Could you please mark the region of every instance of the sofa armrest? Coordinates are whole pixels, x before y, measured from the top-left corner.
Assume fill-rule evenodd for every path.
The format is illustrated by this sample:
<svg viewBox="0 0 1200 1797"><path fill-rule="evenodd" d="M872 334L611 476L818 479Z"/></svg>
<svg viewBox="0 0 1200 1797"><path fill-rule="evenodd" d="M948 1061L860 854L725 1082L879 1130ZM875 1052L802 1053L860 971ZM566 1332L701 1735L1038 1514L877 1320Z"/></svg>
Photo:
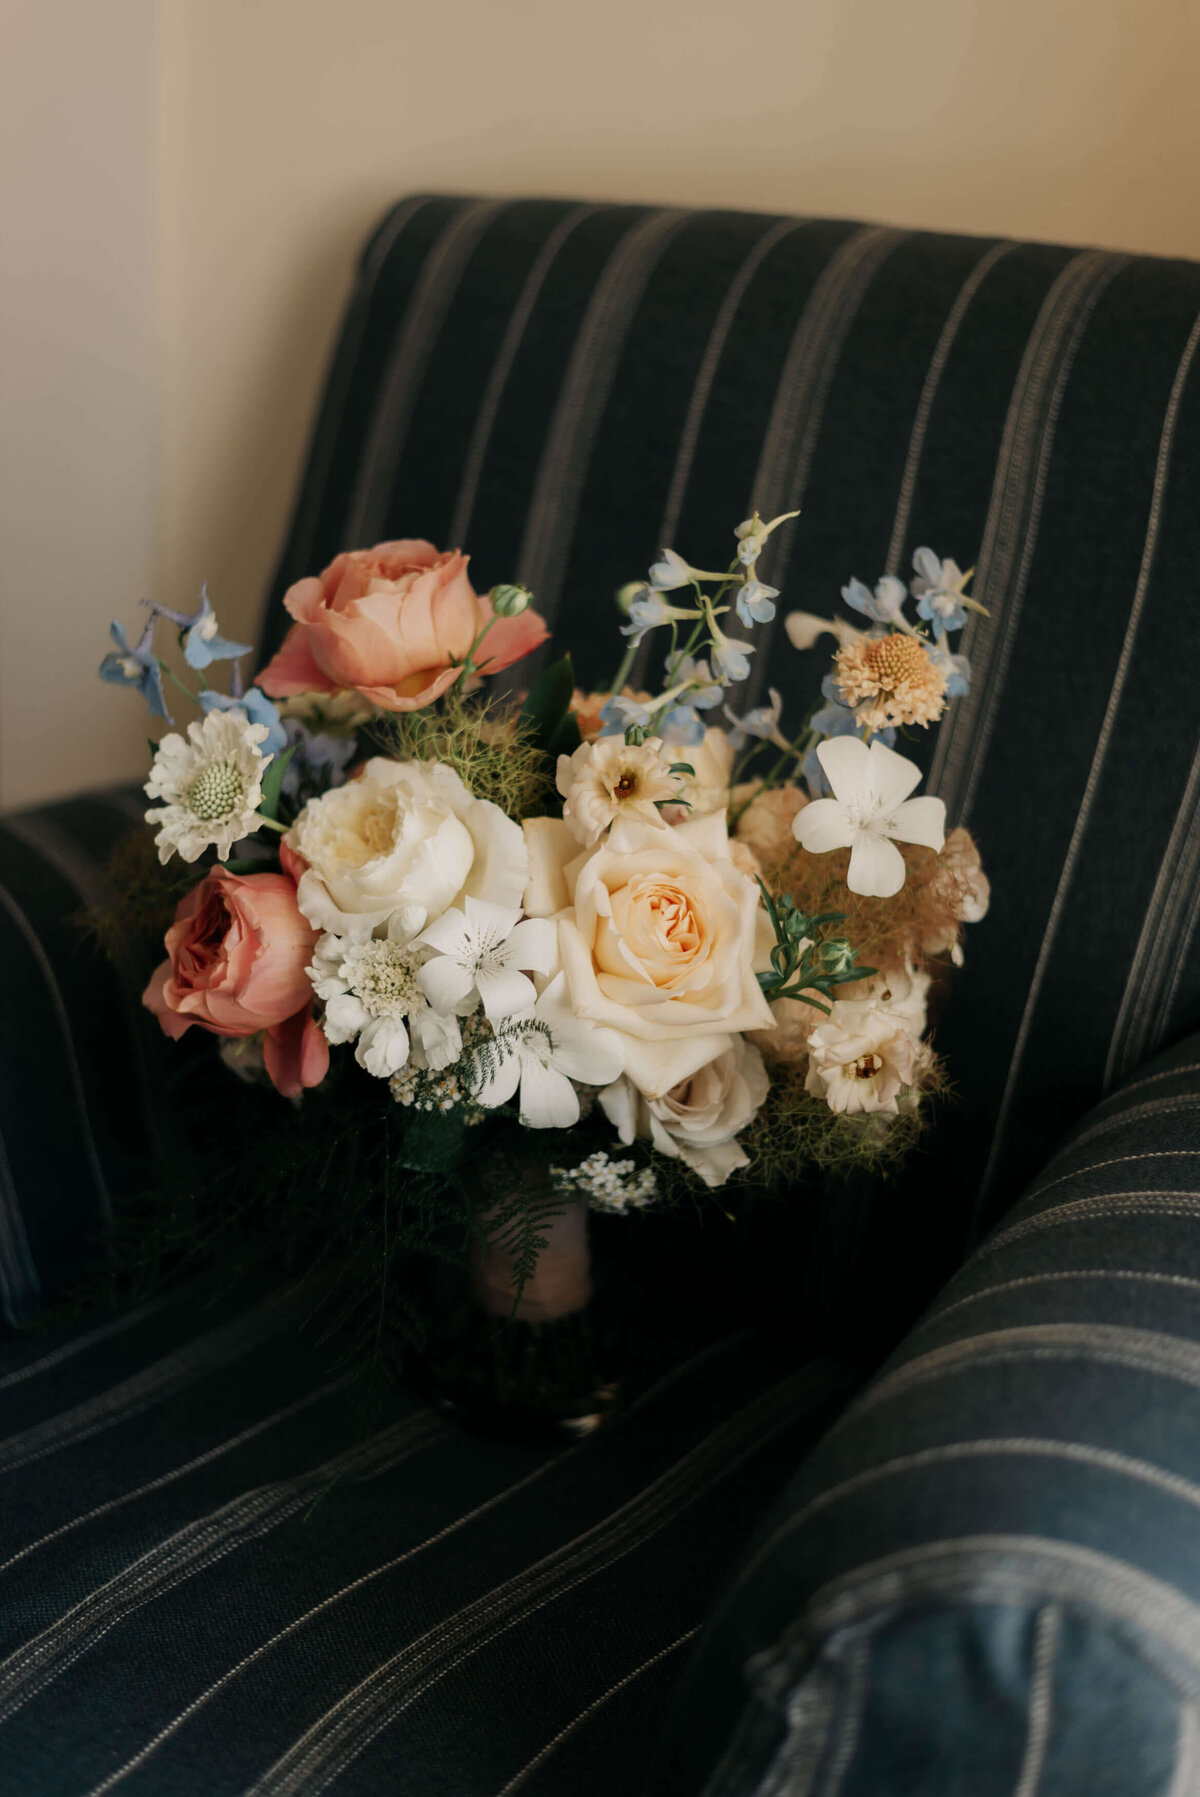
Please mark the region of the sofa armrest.
<svg viewBox="0 0 1200 1797"><path fill-rule="evenodd" d="M146 801L135 788L109 790L0 818L0 1128L0 1327L17 1325L43 1303L56 1297L90 1260L121 1196L147 1183L154 1160L165 1149L162 1099L165 1065L139 1006L148 970L146 952L130 941L110 960L87 934L82 917L102 895L104 867L115 843L140 821Z"/></svg>
<svg viewBox="0 0 1200 1797"><path fill-rule="evenodd" d="M713 1617L669 1728L655 1793L711 1797L891 1797L1050 1793L1150 1797L1200 1789L1200 1035L1149 1065L1081 1122L1050 1165L819 1446L751 1546Z"/></svg>

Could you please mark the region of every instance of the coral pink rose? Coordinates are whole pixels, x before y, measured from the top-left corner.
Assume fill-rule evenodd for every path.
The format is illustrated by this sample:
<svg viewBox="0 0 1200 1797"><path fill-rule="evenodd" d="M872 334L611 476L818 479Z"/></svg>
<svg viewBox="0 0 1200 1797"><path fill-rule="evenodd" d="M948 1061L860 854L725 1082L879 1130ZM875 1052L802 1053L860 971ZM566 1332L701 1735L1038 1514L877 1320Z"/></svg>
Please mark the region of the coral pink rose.
<svg viewBox="0 0 1200 1797"><path fill-rule="evenodd" d="M246 1037L265 1031L263 1050L265 1068L277 1090L289 1097L321 1082L328 1068L328 1042L311 1015L312 987L306 972L319 932L309 926L297 906L295 884L286 874L237 875L218 867L183 899L165 939L169 958L154 973L142 999L168 1036L176 1039L194 1024L222 1037Z"/></svg>
<svg viewBox="0 0 1200 1797"><path fill-rule="evenodd" d="M466 575L468 558L459 552L441 552L425 540L398 540L339 555L320 576L303 579L288 589L283 602L295 622L279 651L256 682L272 697L287 697L304 692L356 688L368 701L387 711L408 711L429 705L451 687L473 642L494 614L489 598L477 596ZM479 671L493 674L523 658L547 640L549 633L539 613L529 608L520 615L495 621L480 647Z"/></svg>

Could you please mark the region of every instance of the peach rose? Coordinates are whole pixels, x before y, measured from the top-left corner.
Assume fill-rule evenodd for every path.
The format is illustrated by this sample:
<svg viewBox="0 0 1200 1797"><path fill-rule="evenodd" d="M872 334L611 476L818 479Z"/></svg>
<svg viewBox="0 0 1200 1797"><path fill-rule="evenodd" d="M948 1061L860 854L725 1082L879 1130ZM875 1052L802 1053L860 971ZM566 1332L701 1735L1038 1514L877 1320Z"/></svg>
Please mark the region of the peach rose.
<svg viewBox="0 0 1200 1797"><path fill-rule="evenodd" d="M301 579L285 593L284 603L295 624L256 683L273 698L352 687L381 710L408 711L428 706L458 679L457 667L494 613L489 599L476 594L467 577L468 558L457 551L441 552L425 540L398 540L339 555L320 576ZM479 648L479 671L493 674L525 657L550 635L538 612L528 609L514 618L497 618Z"/></svg>
<svg viewBox="0 0 1200 1797"><path fill-rule="evenodd" d="M647 1098L659 1098L730 1048L737 1033L771 1027L771 1013L755 974L769 963L770 927L755 885L732 864L723 812L715 812L670 828L619 818L604 841L582 853L565 823L551 818L530 819L524 826L531 875L523 903L527 915L556 917L563 966L574 1014L618 1033L627 1077Z"/></svg>
<svg viewBox="0 0 1200 1797"><path fill-rule="evenodd" d="M169 955L153 976L142 998L166 1034L175 1040L194 1024L219 1036L241 1038L263 1033L264 1065L275 1087L287 1097L320 1083L328 1069L328 1043L311 1015L312 988L306 971L320 932L310 927L299 911L294 883L286 874L266 873L242 876L217 867L183 899L164 941Z"/></svg>

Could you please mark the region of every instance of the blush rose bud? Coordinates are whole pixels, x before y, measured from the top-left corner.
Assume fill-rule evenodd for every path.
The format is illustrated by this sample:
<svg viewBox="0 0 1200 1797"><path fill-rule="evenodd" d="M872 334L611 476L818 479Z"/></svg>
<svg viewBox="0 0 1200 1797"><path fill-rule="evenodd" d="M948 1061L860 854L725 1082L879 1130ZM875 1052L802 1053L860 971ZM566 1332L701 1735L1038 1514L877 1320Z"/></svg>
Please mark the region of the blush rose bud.
<svg viewBox="0 0 1200 1797"><path fill-rule="evenodd" d="M516 584L501 584L492 589L489 596L495 613L502 617L516 617L526 610L532 603L533 595L526 587Z"/></svg>

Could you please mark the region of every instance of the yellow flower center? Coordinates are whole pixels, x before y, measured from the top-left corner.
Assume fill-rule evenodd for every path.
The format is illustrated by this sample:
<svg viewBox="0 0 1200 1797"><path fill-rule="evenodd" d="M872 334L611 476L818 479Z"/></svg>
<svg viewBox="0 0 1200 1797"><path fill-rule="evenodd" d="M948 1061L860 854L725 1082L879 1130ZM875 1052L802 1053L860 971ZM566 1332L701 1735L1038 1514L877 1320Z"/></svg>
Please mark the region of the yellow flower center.
<svg viewBox="0 0 1200 1797"><path fill-rule="evenodd" d="M930 671L926 649L918 640L903 634L894 634L867 643L864 658L870 674L882 690L893 690L909 681L928 681Z"/></svg>

